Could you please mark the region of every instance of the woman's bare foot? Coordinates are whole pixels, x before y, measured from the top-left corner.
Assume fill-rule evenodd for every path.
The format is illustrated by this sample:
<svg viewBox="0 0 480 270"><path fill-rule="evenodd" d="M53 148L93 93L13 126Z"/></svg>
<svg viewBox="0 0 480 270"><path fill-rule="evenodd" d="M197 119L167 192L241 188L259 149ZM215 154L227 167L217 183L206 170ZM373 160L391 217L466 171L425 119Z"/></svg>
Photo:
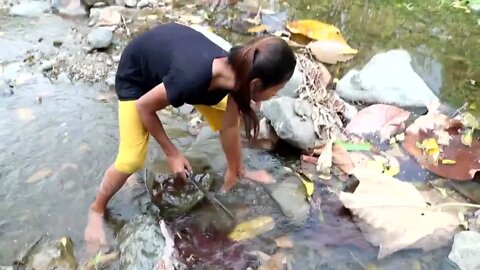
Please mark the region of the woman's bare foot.
<svg viewBox="0 0 480 270"><path fill-rule="evenodd" d="M87 253L95 253L103 246L107 244L105 231L104 228L104 219L103 221L104 214L96 211L92 207L89 209L87 225L85 230L84 237L87 244Z"/></svg>
<svg viewBox="0 0 480 270"><path fill-rule="evenodd" d="M225 193L229 192L237 183L237 180L232 180L234 181L228 181L224 182L224 183L221 188L220 192Z"/></svg>

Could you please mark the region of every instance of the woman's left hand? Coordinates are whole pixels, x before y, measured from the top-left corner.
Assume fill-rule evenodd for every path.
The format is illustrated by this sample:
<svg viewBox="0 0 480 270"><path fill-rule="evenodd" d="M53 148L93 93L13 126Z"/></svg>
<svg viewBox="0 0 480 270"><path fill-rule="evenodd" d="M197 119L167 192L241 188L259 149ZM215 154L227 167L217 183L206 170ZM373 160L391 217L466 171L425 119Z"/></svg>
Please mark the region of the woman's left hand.
<svg viewBox="0 0 480 270"><path fill-rule="evenodd" d="M254 171L244 171L246 172L242 175L246 178L252 181L264 184L269 184L276 183L276 181L270 173L269 173L265 170L256 170Z"/></svg>

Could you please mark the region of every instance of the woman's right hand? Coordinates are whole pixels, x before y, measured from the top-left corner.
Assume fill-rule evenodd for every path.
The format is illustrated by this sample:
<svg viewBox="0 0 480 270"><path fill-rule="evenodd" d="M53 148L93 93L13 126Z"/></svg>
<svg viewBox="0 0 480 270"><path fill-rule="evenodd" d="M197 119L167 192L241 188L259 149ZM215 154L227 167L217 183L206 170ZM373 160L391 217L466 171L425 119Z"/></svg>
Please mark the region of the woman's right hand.
<svg viewBox="0 0 480 270"><path fill-rule="evenodd" d="M170 168L175 178L179 178L186 182L187 178L186 173L186 171L192 172L192 168L188 160L178 151L174 153L169 155L167 155L167 161Z"/></svg>

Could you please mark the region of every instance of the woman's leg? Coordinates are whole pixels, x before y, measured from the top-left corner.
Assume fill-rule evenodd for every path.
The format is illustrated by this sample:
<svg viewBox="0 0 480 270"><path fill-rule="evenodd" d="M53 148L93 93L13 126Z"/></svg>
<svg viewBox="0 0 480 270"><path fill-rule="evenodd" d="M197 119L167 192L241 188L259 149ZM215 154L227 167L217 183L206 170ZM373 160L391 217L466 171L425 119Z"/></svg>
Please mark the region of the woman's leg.
<svg viewBox="0 0 480 270"><path fill-rule="evenodd" d="M118 105L118 114L120 141L117 157L114 163L106 170L96 196L95 200L90 207L88 221L85 233L85 240L90 243L104 245L106 241L103 225L103 215L109 201L121 188L125 183L129 176L141 168L142 168L146 157L148 142L148 133L142 123L135 106L135 101L120 101Z"/></svg>

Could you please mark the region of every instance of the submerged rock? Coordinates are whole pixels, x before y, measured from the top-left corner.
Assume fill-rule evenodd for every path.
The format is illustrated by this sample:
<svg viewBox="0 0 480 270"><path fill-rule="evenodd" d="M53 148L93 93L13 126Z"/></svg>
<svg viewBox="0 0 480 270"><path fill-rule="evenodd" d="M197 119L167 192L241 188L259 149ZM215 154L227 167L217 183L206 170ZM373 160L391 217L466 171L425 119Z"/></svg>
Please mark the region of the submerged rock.
<svg viewBox="0 0 480 270"><path fill-rule="evenodd" d="M379 103L394 104L400 106L404 106L423 107L428 103L439 99L431 90L417 73L413 69L411 65L411 57L407 51L403 50L392 50L387 52L377 54L372 58L362 70L351 70L338 82L336 90L342 98L353 101L359 101L371 103Z"/></svg>
<svg viewBox="0 0 480 270"><path fill-rule="evenodd" d="M13 16L30 17L38 17L42 15L44 13L49 11L50 9L50 5L48 2L44 1L33 1L29 2L25 2L14 6L10 9L9 14L9 15Z"/></svg>
<svg viewBox="0 0 480 270"><path fill-rule="evenodd" d="M87 39L88 45L92 47L94 49L101 49L108 48L110 45L112 41L113 37L113 33L111 29L103 27L98 27L93 30L88 34Z"/></svg>
<svg viewBox="0 0 480 270"><path fill-rule="evenodd" d="M64 237L60 239L52 242L42 242L42 239L36 243L22 256L20 260L13 263L17 266L24 267L27 269L44 269L48 270L53 269L74 270L77 269L77 263L72 242L70 238Z"/></svg>
<svg viewBox="0 0 480 270"><path fill-rule="evenodd" d="M299 107L296 103L295 99L288 97L279 97L262 103L261 107L261 111L265 117L269 120L279 138L284 140L292 145L301 149L308 149L314 147L316 137L311 117L301 117L295 113L295 107ZM303 102L300 107L302 107L302 111L312 111L311 105L307 102Z"/></svg>
<svg viewBox="0 0 480 270"><path fill-rule="evenodd" d="M292 219L296 223L301 223L306 220L309 214L310 207L305 198L306 194L305 189L300 179L295 179L295 177L288 177L281 183L273 187L271 192L272 196L278 203L281 208L283 213L288 217Z"/></svg>
<svg viewBox="0 0 480 270"><path fill-rule="evenodd" d="M472 231L463 231L456 234L454 238L454 241L451 252L448 256L449 260L456 264L457 267L461 270L467 270L480 269L480 233Z"/></svg>
<svg viewBox="0 0 480 270"><path fill-rule="evenodd" d="M140 215L135 217L121 229L117 237L118 241L118 247L121 253L120 262L120 270L156 269L156 265L165 251L166 243L158 222L154 217L146 215Z"/></svg>
<svg viewBox="0 0 480 270"><path fill-rule="evenodd" d="M148 177L153 178L152 188L150 193L152 201L160 210L160 215L166 218L172 218L186 213L189 211L204 198L204 194L196 186L189 182L185 184L180 182L182 180L176 180L170 175L162 173L153 173ZM213 178L208 174L198 174L194 176L195 181L201 185L205 190L209 190L213 182Z"/></svg>

